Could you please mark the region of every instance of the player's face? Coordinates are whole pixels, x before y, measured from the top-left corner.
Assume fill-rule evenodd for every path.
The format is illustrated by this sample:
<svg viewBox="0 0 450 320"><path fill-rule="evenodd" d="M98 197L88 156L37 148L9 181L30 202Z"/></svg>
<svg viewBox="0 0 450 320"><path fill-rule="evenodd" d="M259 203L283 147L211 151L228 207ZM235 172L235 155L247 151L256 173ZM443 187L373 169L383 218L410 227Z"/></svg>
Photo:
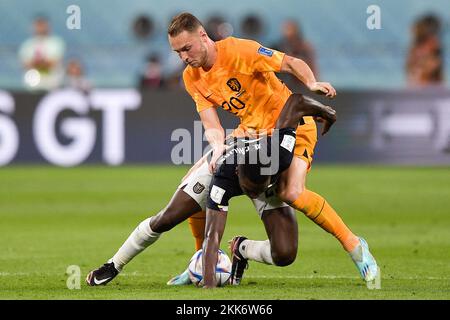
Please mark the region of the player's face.
<svg viewBox="0 0 450 320"><path fill-rule="evenodd" d="M206 63L207 59L207 49L206 42L207 36L205 32L201 29L193 32L184 31L177 35L173 37L169 36L169 42L173 50L178 53L181 60L187 64L195 68L201 67Z"/></svg>

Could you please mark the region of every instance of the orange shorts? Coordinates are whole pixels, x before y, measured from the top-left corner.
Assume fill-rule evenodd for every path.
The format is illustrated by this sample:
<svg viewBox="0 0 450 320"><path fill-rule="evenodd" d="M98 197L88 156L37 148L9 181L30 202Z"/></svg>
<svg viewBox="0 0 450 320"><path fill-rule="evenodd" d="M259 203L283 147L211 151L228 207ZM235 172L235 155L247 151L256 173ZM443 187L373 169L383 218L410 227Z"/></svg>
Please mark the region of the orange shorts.
<svg viewBox="0 0 450 320"><path fill-rule="evenodd" d="M317 128L313 117L303 117L305 124L299 125L296 132L296 145L294 151L294 155L302 159L308 164L308 172L311 167L313 159L314 149L317 142Z"/></svg>

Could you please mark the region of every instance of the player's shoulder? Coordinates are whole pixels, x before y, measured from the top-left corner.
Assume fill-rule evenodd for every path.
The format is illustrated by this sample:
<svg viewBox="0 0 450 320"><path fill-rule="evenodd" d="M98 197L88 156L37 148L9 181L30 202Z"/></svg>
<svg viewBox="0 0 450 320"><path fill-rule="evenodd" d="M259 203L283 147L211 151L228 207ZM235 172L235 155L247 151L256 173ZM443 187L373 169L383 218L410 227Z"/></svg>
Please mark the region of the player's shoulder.
<svg viewBox="0 0 450 320"><path fill-rule="evenodd" d="M222 55L226 57L227 65L231 65L234 70L240 70L240 72L248 73L253 71L249 69L251 65L247 64L252 61L256 55L257 52L260 45L255 41L247 39L233 37L229 37L220 41L222 41L220 50Z"/></svg>
<svg viewBox="0 0 450 320"><path fill-rule="evenodd" d="M259 47L260 45L259 43L253 40L241 38L233 37L231 36L217 42L219 45L225 48L242 49Z"/></svg>

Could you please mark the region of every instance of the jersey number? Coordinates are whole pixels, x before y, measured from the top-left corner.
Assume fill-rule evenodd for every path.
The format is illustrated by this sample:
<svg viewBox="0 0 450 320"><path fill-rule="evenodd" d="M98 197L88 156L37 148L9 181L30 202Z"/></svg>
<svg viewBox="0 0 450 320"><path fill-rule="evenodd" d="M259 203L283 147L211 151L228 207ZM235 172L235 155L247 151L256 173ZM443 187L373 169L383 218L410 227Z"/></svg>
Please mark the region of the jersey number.
<svg viewBox="0 0 450 320"><path fill-rule="evenodd" d="M240 110L245 108L245 103L239 99L235 97L231 97L230 101L229 102L225 101L222 103L222 107L224 110L236 115L238 114L238 112L234 110Z"/></svg>

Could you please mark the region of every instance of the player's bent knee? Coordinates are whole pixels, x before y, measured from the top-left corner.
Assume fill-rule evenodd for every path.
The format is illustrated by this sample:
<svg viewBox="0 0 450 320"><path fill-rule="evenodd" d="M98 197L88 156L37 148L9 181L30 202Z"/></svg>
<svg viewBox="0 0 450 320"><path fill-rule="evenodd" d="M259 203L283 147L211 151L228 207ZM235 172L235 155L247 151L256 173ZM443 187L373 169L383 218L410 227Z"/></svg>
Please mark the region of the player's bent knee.
<svg viewBox="0 0 450 320"><path fill-rule="evenodd" d="M287 266L291 264L295 261L297 254L297 250L277 250L279 251L272 252L272 259L276 266Z"/></svg>
<svg viewBox="0 0 450 320"><path fill-rule="evenodd" d="M301 190L294 188L286 188L284 189L279 191L278 194L279 198L283 201L288 203L292 203L297 200L300 196L303 190L302 188Z"/></svg>

